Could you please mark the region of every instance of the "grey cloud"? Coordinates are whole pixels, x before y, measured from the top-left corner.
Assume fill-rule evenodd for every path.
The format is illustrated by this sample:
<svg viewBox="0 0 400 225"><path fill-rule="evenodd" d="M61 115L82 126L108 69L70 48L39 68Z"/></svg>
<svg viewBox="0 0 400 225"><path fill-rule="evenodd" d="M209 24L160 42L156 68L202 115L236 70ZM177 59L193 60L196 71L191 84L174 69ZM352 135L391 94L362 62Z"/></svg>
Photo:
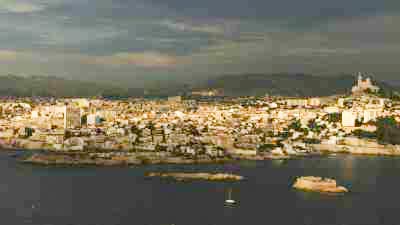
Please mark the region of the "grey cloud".
<svg viewBox="0 0 400 225"><path fill-rule="evenodd" d="M395 59L400 57L399 41L400 33L398 29L400 2L392 0L359 0L349 1L305 0L301 1L283 0L279 1L265 0L205 0L201 1L167 0L55 0L51 3L47 0L34 0L25 2L41 5L40 11L25 14L17 13L0 13L0 33L5 35L0 35L0 49L5 57L12 58L10 51L33 52L17 64L9 63L2 72L19 71L56 74L58 69L67 76L121 80L121 81L134 80L139 76L145 79L157 79L168 74L170 79L180 76L194 76L203 77L223 73L266 72L284 72L291 71L317 73L322 74L348 72L363 70L392 74L400 69ZM137 68L129 65L144 61L146 62L155 55L136 56L141 52L155 52L161 56L185 58L185 64L176 63L176 67L163 71L147 68ZM129 58L128 63L118 63L116 67L104 69L95 63L90 65L81 63L82 56L95 57L100 62L116 61L109 56L117 56L118 60ZM39 55L42 61L37 61L33 55ZM2 7L0 0L0 12Z"/></svg>

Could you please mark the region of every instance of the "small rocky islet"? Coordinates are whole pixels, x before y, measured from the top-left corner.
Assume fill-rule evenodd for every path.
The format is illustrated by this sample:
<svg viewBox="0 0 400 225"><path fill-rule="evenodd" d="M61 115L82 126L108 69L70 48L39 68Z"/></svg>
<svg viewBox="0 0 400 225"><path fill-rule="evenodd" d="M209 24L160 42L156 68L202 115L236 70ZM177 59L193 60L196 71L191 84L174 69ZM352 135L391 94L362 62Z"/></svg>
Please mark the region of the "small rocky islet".
<svg viewBox="0 0 400 225"><path fill-rule="evenodd" d="M324 193L344 193L349 192L347 188L343 186L338 186L336 180L328 178L317 177L313 176L303 176L305 177L300 177L296 179L295 183L293 184L293 188L301 190L317 192Z"/></svg>
<svg viewBox="0 0 400 225"><path fill-rule="evenodd" d="M150 177L170 178L174 179L178 181L201 180L216 181L239 181L244 179L244 177L243 176L227 173L194 173L174 172L152 172L145 174L145 176Z"/></svg>

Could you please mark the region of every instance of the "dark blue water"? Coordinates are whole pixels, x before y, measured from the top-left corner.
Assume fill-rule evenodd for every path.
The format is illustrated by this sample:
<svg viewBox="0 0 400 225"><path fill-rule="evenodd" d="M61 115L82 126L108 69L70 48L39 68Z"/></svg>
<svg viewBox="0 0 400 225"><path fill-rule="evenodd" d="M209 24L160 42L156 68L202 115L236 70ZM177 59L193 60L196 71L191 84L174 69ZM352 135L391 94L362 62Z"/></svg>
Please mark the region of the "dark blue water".
<svg viewBox="0 0 400 225"><path fill-rule="evenodd" d="M0 153L0 225L11 225L158 225L260 225L268 224L277 225L281 224L298 225L391 225L400 224L400 198L398 194L400 190L400 158L349 156L325 157L283 161L243 162L235 165L179 166L151 166L132 168L78 168L46 167L15 163L15 158L10 158L7 153ZM179 183L169 180L151 179L145 178L143 174L150 171L205 171L234 172L247 177L245 181L238 183L223 183L201 182ZM293 190L291 186L296 176L305 175L325 176L336 178L340 184L347 186L352 192L345 195L324 195ZM235 207L224 207L226 190L233 187L233 198L240 203Z"/></svg>

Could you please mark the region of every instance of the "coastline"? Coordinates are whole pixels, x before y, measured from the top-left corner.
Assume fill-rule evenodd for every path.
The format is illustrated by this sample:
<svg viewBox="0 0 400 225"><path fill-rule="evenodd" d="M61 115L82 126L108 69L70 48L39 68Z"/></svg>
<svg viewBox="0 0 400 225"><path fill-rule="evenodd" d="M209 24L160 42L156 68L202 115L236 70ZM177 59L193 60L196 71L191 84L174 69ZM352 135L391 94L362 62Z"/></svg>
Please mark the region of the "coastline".
<svg viewBox="0 0 400 225"><path fill-rule="evenodd" d="M222 158L210 158L202 157L194 158L166 155L154 153L129 153L129 156L119 155L112 154L111 156L106 153L71 153L47 152L45 153L34 153L30 156L24 159L21 159L20 162L42 165L56 165L77 166L81 165L94 166L136 166L141 165L164 164L205 164L226 163L234 160L226 157Z"/></svg>
<svg viewBox="0 0 400 225"><path fill-rule="evenodd" d="M307 153L284 154L280 155L269 153L260 153L256 155L237 155L228 153L220 157L211 157L207 155L177 155L170 152L165 152L143 151L137 152L122 150L104 149L100 151L95 149L87 151L59 151L52 149L32 149L20 148L12 146L2 146L2 151L18 151L26 153L24 157L18 157L20 162L41 165L92 166L132 166L158 164L202 164L225 163L243 160L257 161L270 160L285 160L306 157L311 157L316 155L335 154L341 153L344 154L363 155L378 156L400 156L400 147L392 145L385 146L376 144L372 146L362 145L357 146L349 145L325 144L310 144L309 147L311 151Z"/></svg>
<svg viewBox="0 0 400 225"><path fill-rule="evenodd" d="M309 146L314 150L312 151L318 151L322 153L341 153L359 155L383 156L400 156L400 146L393 145L383 146L384 145L378 146L371 146L363 145L359 146L347 145L319 144L313 144Z"/></svg>

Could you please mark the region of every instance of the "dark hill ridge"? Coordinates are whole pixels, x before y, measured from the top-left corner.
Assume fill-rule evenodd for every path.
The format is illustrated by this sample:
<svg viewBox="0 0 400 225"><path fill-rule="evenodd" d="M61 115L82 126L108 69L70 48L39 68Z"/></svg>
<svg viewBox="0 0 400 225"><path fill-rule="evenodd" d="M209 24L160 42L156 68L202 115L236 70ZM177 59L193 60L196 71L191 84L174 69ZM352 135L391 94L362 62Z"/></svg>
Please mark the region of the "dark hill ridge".
<svg viewBox="0 0 400 225"><path fill-rule="evenodd" d="M197 89L219 89L223 91L224 95L231 96L258 96L267 94L271 95L292 96L325 96L350 93L351 88L355 83L355 76L349 75L327 76L320 76L301 74L274 74L270 75L256 74L248 74L244 75L224 75L208 81ZM395 91L397 88L380 81L376 81L377 85L388 91Z"/></svg>
<svg viewBox="0 0 400 225"><path fill-rule="evenodd" d="M180 85L176 82L172 81L153 84L140 88L136 88L124 87L113 84L85 81L69 80L56 77L38 76L26 77L9 75L7 76L0 76L0 96L43 96L66 97L87 97L91 96L136 97L150 96L157 97L179 95L195 90L220 89L227 96L262 96L266 94L272 95L305 97L310 96L325 96L349 93L355 81L355 76L348 75L332 76L319 76L300 74L274 74L270 75L256 74L247 74L243 75L226 75L217 77L196 85ZM399 88L380 81L376 84L387 91L394 91L399 90Z"/></svg>
<svg viewBox="0 0 400 225"><path fill-rule="evenodd" d="M123 96L127 95L127 91L125 89L105 84L101 84L92 82L71 80L54 77L36 76L26 77L10 75L5 76L0 76L0 96L15 96L19 97L32 96L41 96L46 97L50 96L55 97L70 97L79 96L86 97L99 95L108 96Z"/></svg>

